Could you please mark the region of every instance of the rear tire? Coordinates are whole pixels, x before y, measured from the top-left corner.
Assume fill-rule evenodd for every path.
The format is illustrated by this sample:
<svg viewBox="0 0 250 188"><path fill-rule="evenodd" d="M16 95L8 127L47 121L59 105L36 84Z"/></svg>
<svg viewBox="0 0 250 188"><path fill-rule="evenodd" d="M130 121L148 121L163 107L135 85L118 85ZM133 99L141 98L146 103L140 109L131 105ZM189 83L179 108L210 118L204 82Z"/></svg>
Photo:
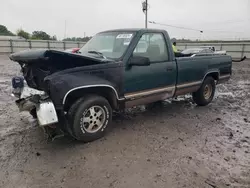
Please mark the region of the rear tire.
<svg viewBox="0 0 250 188"><path fill-rule="evenodd" d="M90 142L98 139L104 136L110 126L110 124L112 120L112 109L109 103L104 97L93 95L89 96L87 96L78 100L77 102L72 105L68 113L69 123L69 125L72 131L74 137L78 140L85 142Z"/></svg>
<svg viewBox="0 0 250 188"><path fill-rule="evenodd" d="M208 76L210 77L206 77L198 91L192 94L194 102L198 105L201 106L205 106L209 104L213 100L215 92L216 87L215 82L215 81L212 77Z"/></svg>

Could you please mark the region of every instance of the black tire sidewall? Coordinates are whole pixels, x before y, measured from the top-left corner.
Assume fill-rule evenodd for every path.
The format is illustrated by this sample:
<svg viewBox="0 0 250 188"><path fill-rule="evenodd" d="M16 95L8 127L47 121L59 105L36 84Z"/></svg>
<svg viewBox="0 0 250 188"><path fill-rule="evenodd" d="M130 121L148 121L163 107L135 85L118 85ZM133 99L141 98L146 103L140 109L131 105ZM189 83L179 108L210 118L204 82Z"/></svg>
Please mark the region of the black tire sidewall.
<svg viewBox="0 0 250 188"><path fill-rule="evenodd" d="M210 103L213 99L215 92L215 83L213 78L209 77L205 80L205 81L203 85L203 91L202 89L203 97L205 101ZM204 92L205 86L207 85L211 85L212 87L212 92L210 97L208 98L210 99L205 99Z"/></svg>
<svg viewBox="0 0 250 188"><path fill-rule="evenodd" d="M100 96L91 96L84 98L84 99L78 106L74 114L72 114L73 116L72 129L74 135L77 140L80 140L86 142L90 142L98 139L104 136L104 135L107 131L109 127L109 125L112 120L112 110L110 106L110 105L106 99ZM96 132L94 133L90 133L85 130L81 125L81 119L86 111L87 110L93 106L99 106L103 108L105 112L105 122L101 128Z"/></svg>
<svg viewBox="0 0 250 188"><path fill-rule="evenodd" d="M215 80L211 77L206 77L202 85L198 91L193 94L193 98L196 103L201 106L204 106L209 104L213 100L215 93L216 86L215 84ZM205 99L204 92L205 86L207 85L211 85L212 87L212 92L210 97L208 98L210 99Z"/></svg>

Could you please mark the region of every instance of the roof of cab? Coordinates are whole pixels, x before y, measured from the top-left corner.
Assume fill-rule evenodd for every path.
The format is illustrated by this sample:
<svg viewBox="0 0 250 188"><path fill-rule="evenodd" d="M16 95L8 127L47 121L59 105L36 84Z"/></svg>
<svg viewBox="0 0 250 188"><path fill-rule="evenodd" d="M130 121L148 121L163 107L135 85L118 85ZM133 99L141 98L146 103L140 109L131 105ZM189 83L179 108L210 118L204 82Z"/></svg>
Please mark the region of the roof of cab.
<svg viewBox="0 0 250 188"><path fill-rule="evenodd" d="M161 32L166 30L156 29L152 29L138 28L125 28L123 29L118 29L103 31L99 33L112 32L149 32L147 31L152 32Z"/></svg>

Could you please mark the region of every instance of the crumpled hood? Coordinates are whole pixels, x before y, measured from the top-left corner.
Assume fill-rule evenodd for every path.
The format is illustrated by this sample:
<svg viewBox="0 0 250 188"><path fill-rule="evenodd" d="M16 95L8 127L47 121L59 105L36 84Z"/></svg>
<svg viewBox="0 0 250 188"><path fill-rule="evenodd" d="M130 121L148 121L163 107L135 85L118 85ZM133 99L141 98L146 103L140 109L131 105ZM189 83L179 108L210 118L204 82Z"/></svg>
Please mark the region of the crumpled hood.
<svg viewBox="0 0 250 188"><path fill-rule="evenodd" d="M85 63L82 60L88 60L98 62L100 63L105 62L112 62L112 60L106 59L92 55L86 55L71 53L63 51L58 50L38 49L36 50L27 50L11 54L10 57L11 60L14 61L24 64L26 64L36 62L40 60L56 60L61 59L68 60L70 59L71 63L73 60L76 61L81 59L80 63Z"/></svg>
<svg viewBox="0 0 250 188"><path fill-rule="evenodd" d="M45 90L44 78L52 74L57 73L69 69L85 67L89 67L97 65L101 65L114 62L113 60L103 58L93 54L89 55L75 54L57 50L38 49L40 50L29 50L16 53L10 55L10 59L19 63L22 69L23 75L29 87L40 90Z"/></svg>
<svg viewBox="0 0 250 188"><path fill-rule="evenodd" d="M25 62L29 62L40 59L46 59L45 52L46 54L47 50L26 50L24 51L19 52L15 53L14 53L9 56L12 61L20 62L19 61Z"/></svg>

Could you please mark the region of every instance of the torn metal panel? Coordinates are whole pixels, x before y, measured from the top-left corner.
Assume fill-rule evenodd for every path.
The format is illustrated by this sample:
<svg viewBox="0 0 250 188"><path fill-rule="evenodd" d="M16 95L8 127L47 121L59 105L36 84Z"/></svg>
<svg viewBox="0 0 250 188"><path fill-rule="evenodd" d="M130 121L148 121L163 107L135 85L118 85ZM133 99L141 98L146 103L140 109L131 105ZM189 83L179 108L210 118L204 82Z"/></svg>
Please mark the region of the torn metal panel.
<svg viewBox="0 0 250 188"><path fill-rule="evenodd" d="M22 90L20 97L22 100L22 98L26 98L34 95L45 95L45 92L44 91L40 91L32 88L26 87L25 86Z"/></svg>
<svg viewBox="0 0 250 188"><path fill-rule="evenodd" d="M54 106L52 102L53 101L48 100L48 101L41 102L37 107L36 110L37 114L38 122L40 126L44 126L54 124L58 122L58 119L56 111Z"/></svg>

